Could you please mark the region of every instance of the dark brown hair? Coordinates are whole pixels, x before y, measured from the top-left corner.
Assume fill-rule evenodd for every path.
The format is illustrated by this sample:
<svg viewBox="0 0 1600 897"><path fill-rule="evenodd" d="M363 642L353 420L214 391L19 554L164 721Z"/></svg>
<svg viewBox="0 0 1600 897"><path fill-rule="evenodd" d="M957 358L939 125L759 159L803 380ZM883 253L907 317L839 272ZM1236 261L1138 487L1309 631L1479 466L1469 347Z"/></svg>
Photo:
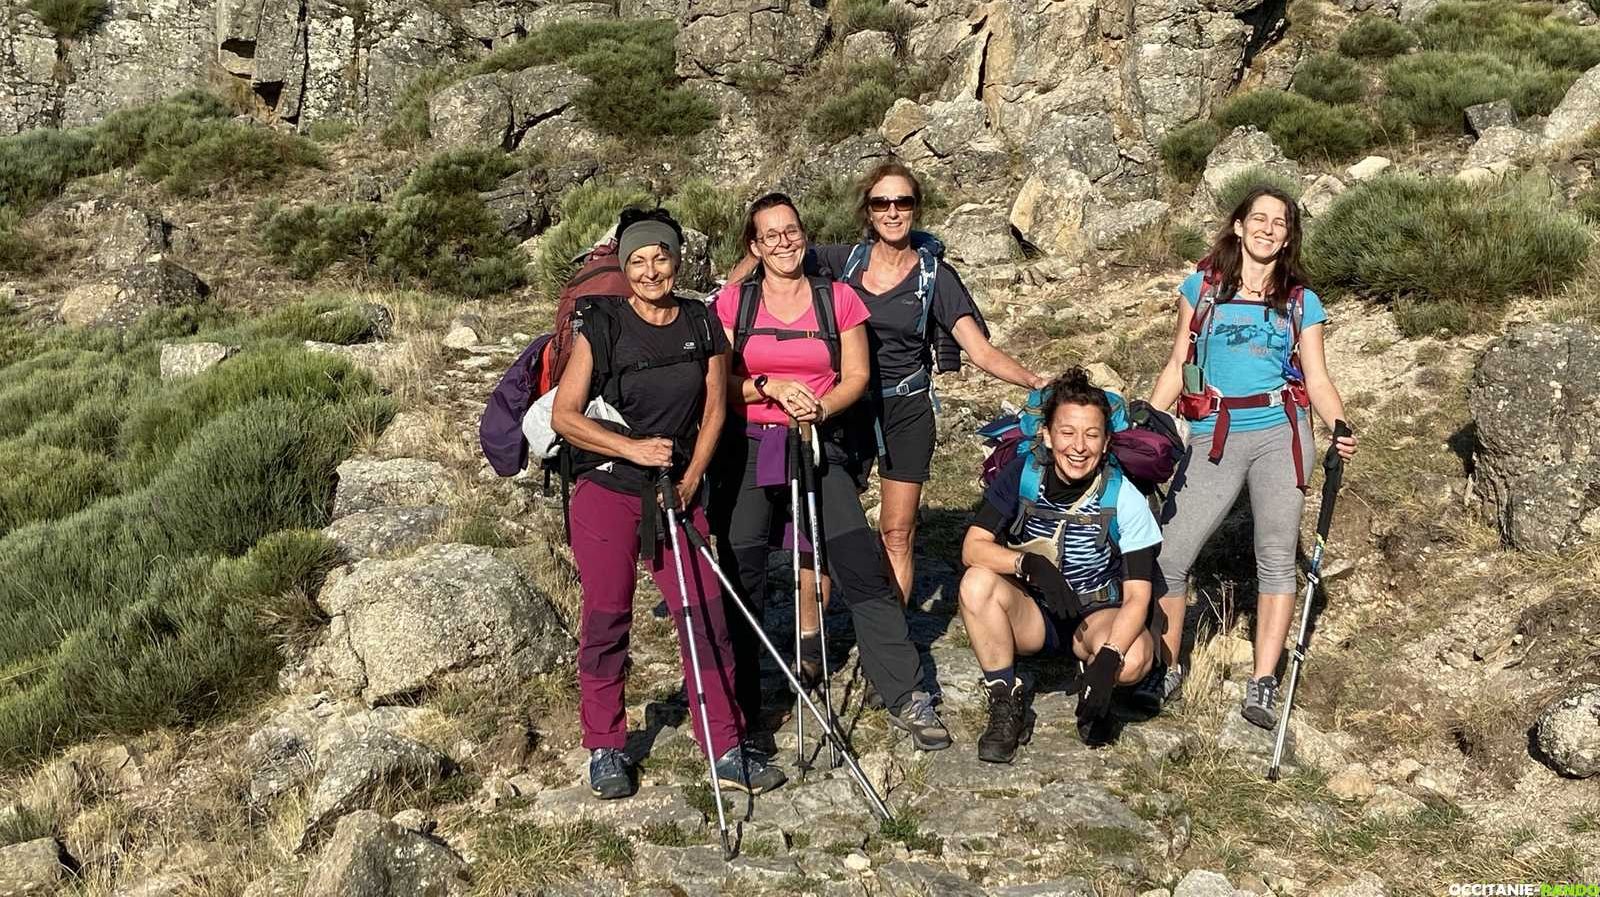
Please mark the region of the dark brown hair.
<svg viewBox="0 0 1600 897"><path fill-rule="evenodd" d="M1047 387L1048 395L1043 407L1043 426L1047 429L1052 426L1055 413L1059 407L1070 404L1092 406L1101 410L1107 428L1109 428L1113 411L1105 391L1093 384L1087 371L1080 367L1070 367L1054 378Z"/></svg>
<svg viewBox="0 0 1600 897"><path fill-rule="evenodd" d="M1260 185L1249 191L1228 216L1207 255L1200 263L1201 268L1208 271L1207 281L1221 285L1216 302L1229 302L1242 285L1242 257L1244 250L1242 241L1234 232L1234 223L1243 224L1257 200L1263 197L1272 197L1285 205L1288 233L1278 254L1264 291L1263 300L1280 312L1286 313L1290 294L1295 287L1305 285L1306 279L1300 266L1299 256L1302 233L1300 210L1295 200L1282 190L1272 186Z"/></svg>
<svg viewBox="0 0 1600 897"><path fill-rule="evenodd" d="M748 250L749 245L757 240L757 228L755 220L758 213L781 206L791 208L803 234L805 230L798 208L788 195L781 192L771 192L760 197L753 201L747 212L741 238L741 246Z"/></svg>
<svg viewBox="0 0 1600 897"><path fill-rule="evenodd" d="M920 181L908 166L896 159L890 159L875 166L866 173L858 183L857 219L862 228L862 238L869 240L875 239L875 234L871 222L869 207L872 191L877 182L887 177L898 176L907 179L912 186L912 194L919 212L923 201L923 190Z"/></svg>

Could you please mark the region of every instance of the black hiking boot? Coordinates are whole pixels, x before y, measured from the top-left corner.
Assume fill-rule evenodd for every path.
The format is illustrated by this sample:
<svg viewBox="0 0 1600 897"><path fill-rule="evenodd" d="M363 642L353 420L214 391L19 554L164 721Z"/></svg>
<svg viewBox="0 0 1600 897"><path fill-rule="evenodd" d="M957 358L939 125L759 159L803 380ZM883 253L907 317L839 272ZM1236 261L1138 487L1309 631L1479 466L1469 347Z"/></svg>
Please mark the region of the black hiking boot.
<svg viewBox="0 0 1600 897"><path fill-rule="evenodd" d="M1028 710L1023 682L1019 677L1010 688L998 681L988 686L989 721L985 730L978 740L978 756L980 760L993 763L1012 763L1018 746L1031 740L1032 724Z"/></svg>
<svg viewBox="0 0 1600 897"><path fill-rule="evenodd" d="M715 761L715 771L721 787L756 795L775 789L787 781L786 774L778 767L770 764L766 756L760 752L744 745L735 745Z"/></svg>
<svg viewBox="0 0 1600 897"><path fill-rule="evenodd" d="M635 788L628 758L623 751L611 748L598 748L592 751L589 766L590 787L592 795L602 800L610 800L628 797L635 793Z"/></svg>

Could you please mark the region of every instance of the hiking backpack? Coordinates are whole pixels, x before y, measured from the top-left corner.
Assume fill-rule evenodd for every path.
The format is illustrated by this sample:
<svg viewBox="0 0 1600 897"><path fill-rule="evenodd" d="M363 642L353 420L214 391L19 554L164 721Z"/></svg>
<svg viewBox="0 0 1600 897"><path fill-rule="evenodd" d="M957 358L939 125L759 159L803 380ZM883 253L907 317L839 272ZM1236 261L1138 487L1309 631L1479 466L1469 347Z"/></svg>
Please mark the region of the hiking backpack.
<svg viewBox="0 0 1600 897"><path fill-rule="evenodd" d="M1110 467L1116 467L1119 476L1125 475L1144 495L1152 494L1171 477L1184 450L1183 438L1169 416L1141 400L1130 403L1111 390L1103 390L1111 405ZM987 487L1021 451L1028 451L1030 462L1024 472L1024 488L1031 484L1035 499L1041 484L1046 452L1041 435L1044 426L1043 411L1049 392L1048 386L1030 391L1025 407L1019 413L1003 415L977 431L991 445L982 466L981 481Z"/></svg>
<svg viewBox="0 0 1600 897"><path fill-rule="evenodd" d="M840 338L833 300L832 281L821 277L809 277L817 329L811 331L787 327L755 327L755 321L759 312L760 268L757 272L740 284L739 299L733 330L733 351L741 356L750 338L755 335L770 335L781 341L793 339L819 339L826 345L835 379L841 374Z"/></svg>

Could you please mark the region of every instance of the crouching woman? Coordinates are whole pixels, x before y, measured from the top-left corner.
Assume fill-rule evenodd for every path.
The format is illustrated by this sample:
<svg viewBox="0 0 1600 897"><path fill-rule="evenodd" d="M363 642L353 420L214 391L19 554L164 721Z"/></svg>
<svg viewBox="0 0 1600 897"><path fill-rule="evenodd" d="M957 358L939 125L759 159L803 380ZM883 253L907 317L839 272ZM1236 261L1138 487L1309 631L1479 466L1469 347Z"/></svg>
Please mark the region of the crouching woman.
<svg viewBox="0 0 1600 897"><path fill-rule="evenodd" d="M637 564L642 557L677 621L686 688L703 682L712 743L699 745L713 759L722 786L755 793L781 785L785 775L741 747L745 724L733 697L733 654L714 570L702 556L673 557L680 546L666 543L656 486L665 471L675 486L687 526L708 533L700 486L723 425L729 344L703 304L673 294L682 245L682 229L664 212L645 213L625 211L618 228L618 255L632 294L623 300L596 299L579 308L572 353L561 378L552 416L553 429L573 447L577 483L570 505L572 547L582 586L579 674L583 743L590 751L590 791L601 800L628 797L636 788L625 746L626 728L624 692ZM693 673L684 622L684 601L692 605L700 675ZM622 421L591 419L585 411L598 396ZM691 693L694 738L703 741L698 702ZM683 563L686 595L680 595L674 568Z"/></svg>
<svg viewBox="0 0 1600 897"><path fill-rule="evenodd" d="M983 506L963 540L963 562L968 568L960 583L961 612L988 693L989 721L977 745L980 760L1008 763L1030 735L1024 687L1014 668L1017 656L1071 653L1086 665L1079 682L1077 721L1084 741L1104 740L1114 686L1138 682L1150 666L1153 643L1146 629L1154 561L1162 537L1146 499L1122 473L1109 453L1112 409L1107 397L1080 368L1072 368L1050 383L1038 442L1002 470L986 492Z"/></svg>

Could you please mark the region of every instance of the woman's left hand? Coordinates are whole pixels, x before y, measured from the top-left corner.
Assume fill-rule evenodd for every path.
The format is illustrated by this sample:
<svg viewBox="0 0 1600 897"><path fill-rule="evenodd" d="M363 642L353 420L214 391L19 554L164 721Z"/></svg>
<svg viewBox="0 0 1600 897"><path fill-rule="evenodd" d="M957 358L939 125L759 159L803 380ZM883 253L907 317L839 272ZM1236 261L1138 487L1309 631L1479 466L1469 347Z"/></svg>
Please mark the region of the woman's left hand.
<svg viewBox="0 0 1600 897"><path fill-rule="evenodd" d="M1029 389L1040 389L1046 386L1051 382L1051 378L1041 374L1034 374L1031 379L1029 385Z"/></svg>
<svg viewBox="0 0 1600 897"><path fill-rule="evenodd" d="M700 474L690 474L686 472L676 485L680 509L688 510L698 492L702 478Z"/></svg>
<svg viewBox="0 0 1600 897"><path fill-rule="evenodd" d="M1350 461L1356 453L1357 445L1357 438L1353 433L1346 436L1341 436L1334 441L1334 444L1342 461Z"/></svg>

